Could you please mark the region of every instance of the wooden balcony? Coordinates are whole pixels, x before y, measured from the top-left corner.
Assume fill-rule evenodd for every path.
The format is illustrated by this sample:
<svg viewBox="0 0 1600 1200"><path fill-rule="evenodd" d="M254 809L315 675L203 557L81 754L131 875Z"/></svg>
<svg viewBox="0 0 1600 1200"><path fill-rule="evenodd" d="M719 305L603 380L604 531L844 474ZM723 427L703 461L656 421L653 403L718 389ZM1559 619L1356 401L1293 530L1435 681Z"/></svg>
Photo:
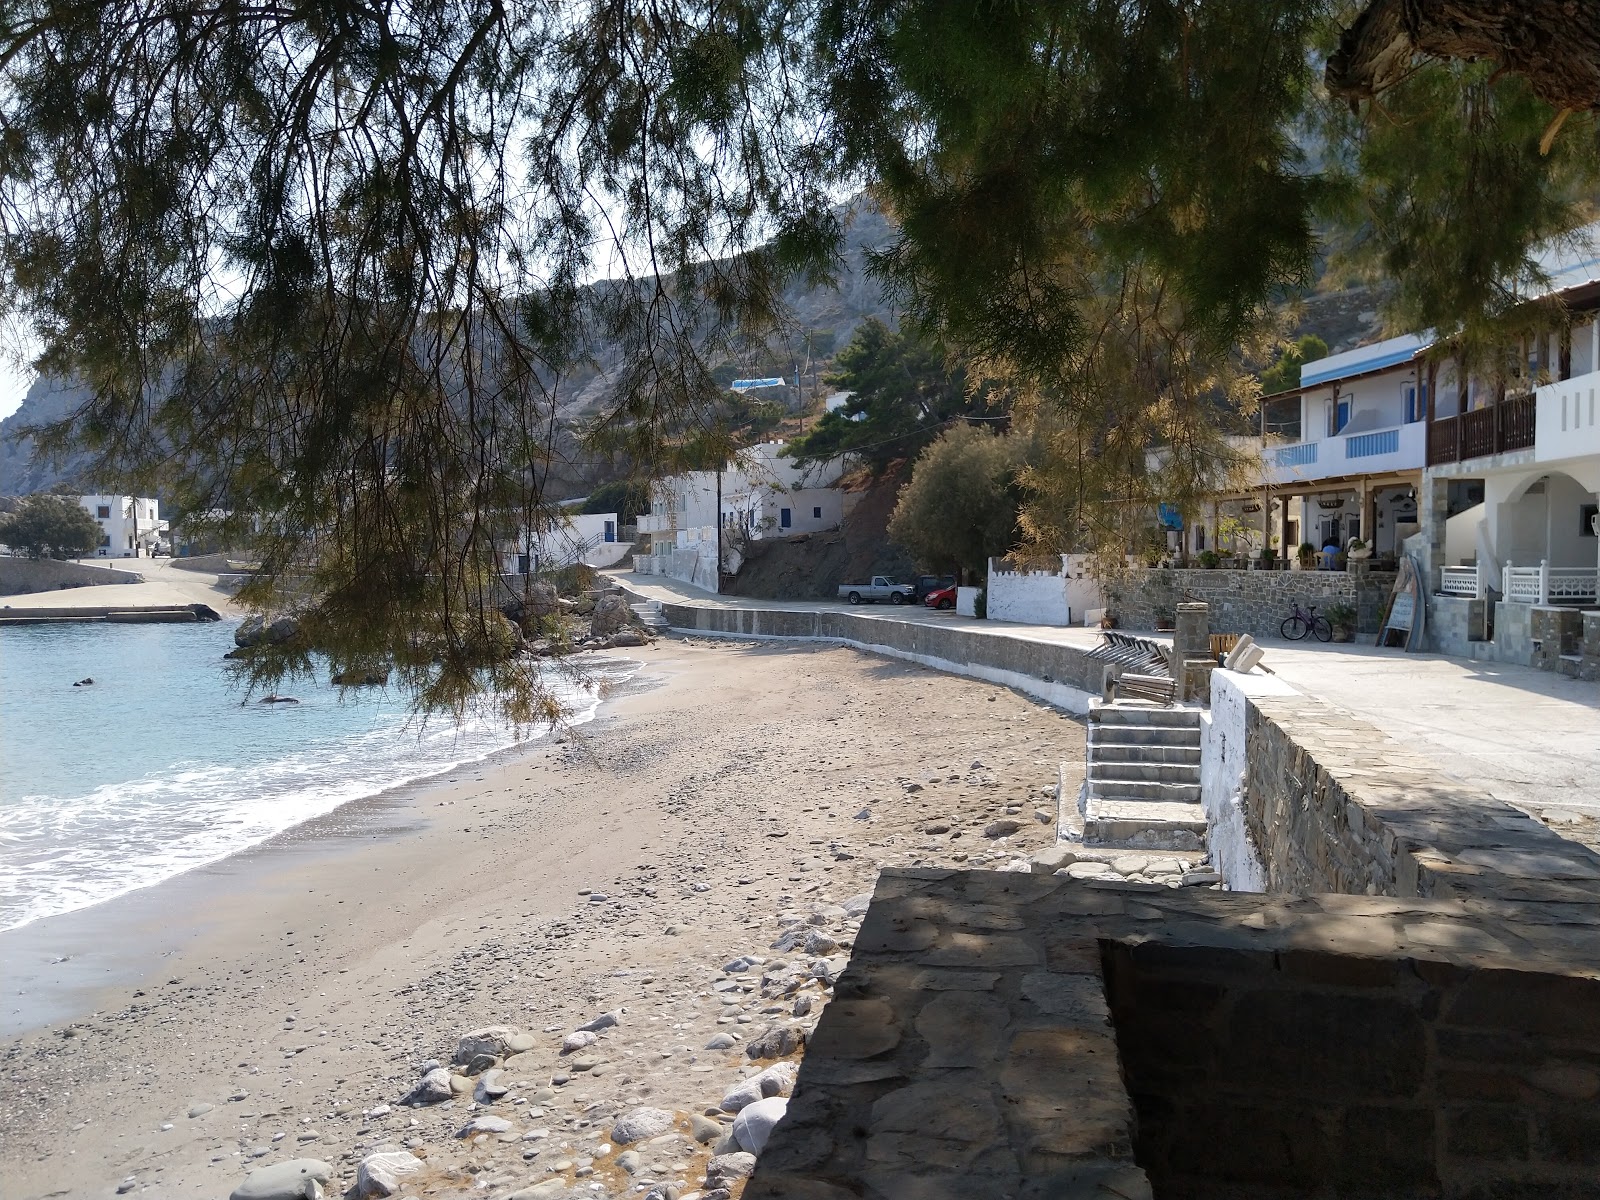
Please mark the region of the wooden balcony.
<svg viewBox="0 0 1600 1200"><path fill-rule="evenodd" d="M1532 392L1507 397L1495 404L1456 416L1435 419L1428 427L1427 464L1434 465L1466 461L1499 453L1529 448L1535 444L1536 398Z"/></svg>

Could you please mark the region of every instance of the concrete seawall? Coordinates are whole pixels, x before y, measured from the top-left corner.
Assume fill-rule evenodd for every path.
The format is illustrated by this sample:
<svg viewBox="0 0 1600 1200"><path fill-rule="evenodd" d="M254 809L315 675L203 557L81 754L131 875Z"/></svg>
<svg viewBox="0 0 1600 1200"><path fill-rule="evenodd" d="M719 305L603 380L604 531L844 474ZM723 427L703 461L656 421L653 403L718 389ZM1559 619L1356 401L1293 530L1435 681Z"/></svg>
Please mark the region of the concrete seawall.
<svg viewBox="0 0 1600 1200"><path fill-rule="evenodd" d="M1011 687L1073 713L1086 714L1091 699L1101 696L1108 666L1079 647L1029 641L998 630L992 633L870 615L816 610L738 609L660 602L669 626L678 631L739 638L831 642ZM622 586L633 601L651 600Z"/></svg>

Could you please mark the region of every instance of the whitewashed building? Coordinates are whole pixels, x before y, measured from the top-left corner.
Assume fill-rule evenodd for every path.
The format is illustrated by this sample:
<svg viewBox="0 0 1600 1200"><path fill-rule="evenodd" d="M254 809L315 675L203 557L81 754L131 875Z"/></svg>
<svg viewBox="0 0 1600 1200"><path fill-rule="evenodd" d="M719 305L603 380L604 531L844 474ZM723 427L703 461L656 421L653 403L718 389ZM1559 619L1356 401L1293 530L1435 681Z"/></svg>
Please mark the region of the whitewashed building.
<svg viewBox="0 0 1600 1200"><path fill-rule="evenodd" d="M785 443L771 441L743 450L721 471L692 472L669 477L652 484L650 512L639 517L639 536L649 538L649 544L633 558L637 573L663 575L713 591L718 589L717 553L720 540L724 570L736 571L740 564L739 546L745 541L838 529L845 516L846 494L837 484L847 465L842 458L803 467L780 455Z"/></svg>
<svg viewBox="0 0 1600 1200"><path fill-rule="evenodd" d="M164 550L168 543L168 522L159 516L159 502L154 498L95 494L79 496L79 503L99 523L101 530L100 544L94 552L97 557L121 558L149 556L158 549Z"/></svg>
<svg viewBox="0 0 1600 1200"><path fill-rule="evenodd" d="M617 513L586 514L563 510L548 520L523 532L514 542L509 542L501 549L501 571L506 574L526 574L559 569L579 563L598 568L611 566L626 557L632 542L623 541Z"/></svg>

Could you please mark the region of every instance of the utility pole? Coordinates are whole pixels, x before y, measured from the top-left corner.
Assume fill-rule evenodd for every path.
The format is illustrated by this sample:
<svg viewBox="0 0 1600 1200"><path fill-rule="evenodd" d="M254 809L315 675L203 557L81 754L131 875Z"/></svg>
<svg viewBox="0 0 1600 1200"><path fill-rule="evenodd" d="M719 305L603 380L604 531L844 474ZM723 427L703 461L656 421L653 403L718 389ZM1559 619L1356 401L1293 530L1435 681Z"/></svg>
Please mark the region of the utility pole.
<svg viewBox="0 0 1600 1200"><path fill-rule="evenodd" d="M722 510L722 485L723 463L719 460L716 476L716 524L717 534L716 545L715 592L720 594L723 559L723 548L724 526Z"/></svg>

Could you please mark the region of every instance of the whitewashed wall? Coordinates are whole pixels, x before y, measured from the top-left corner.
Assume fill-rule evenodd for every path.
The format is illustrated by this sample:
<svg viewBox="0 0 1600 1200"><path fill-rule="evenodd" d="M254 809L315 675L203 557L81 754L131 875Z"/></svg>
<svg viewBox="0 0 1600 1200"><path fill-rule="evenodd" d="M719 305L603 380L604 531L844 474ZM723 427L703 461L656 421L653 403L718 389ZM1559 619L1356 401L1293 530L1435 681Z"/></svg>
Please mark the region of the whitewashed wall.
<svg viewBox="0 0 1600 1200"><path fill-rule="evenodd" d="M1105 603L1098 583L1089 572L1087 555L1062 555L1060 569L1052 571L1012 572L999 569L1003 560L990 559L988 575L988 619L1034 624L1067 626L1075 619L1081 621L1088 610L1103 608Z"/></svg>
<svg viewBox="0 0 1600 1200"><path fill-rule="evenodd" d="M1260 892L1266 889L1266 874L1258 850L1250 838L1244 822L1241 800L1246 764L1247 719L1250 695L1287 694L1293 690L1277 679L1263 675L1243 675L1220 668L1211 674L1210 712L1202 714L1201 797L1208 824L1207 843L1216 869L1233 891Z"/></svg>

